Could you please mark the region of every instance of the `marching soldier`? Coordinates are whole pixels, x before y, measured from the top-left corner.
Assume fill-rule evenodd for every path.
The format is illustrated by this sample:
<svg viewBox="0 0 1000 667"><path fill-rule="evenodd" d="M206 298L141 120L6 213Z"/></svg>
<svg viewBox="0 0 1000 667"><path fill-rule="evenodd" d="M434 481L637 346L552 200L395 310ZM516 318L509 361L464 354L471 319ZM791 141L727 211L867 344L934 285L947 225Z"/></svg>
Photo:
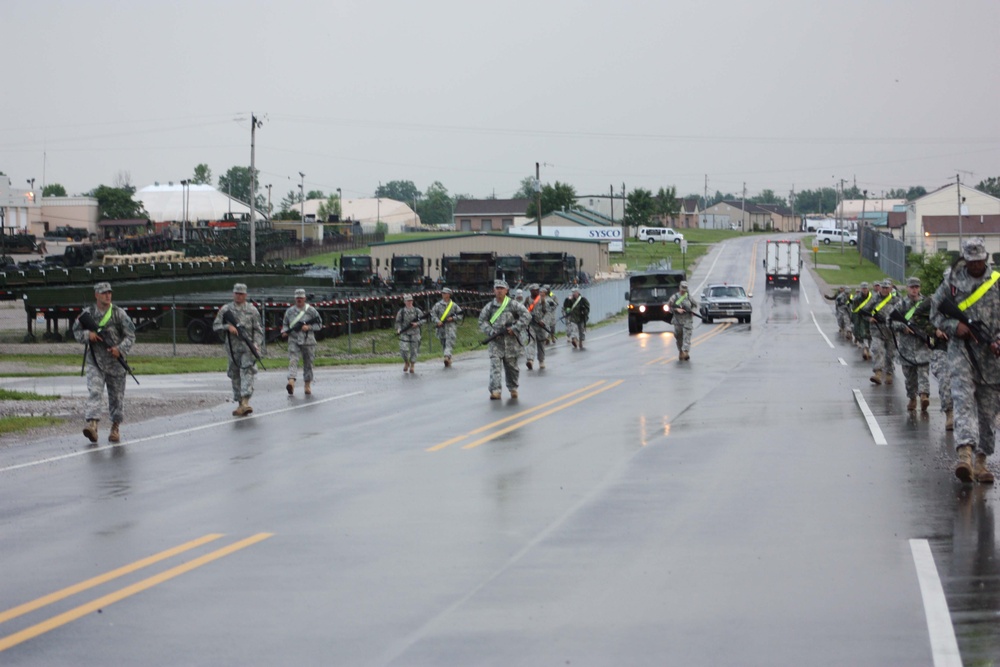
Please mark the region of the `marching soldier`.
<svg viewBox="0 0 1000 667"><path fill-rule="evenodd" d="M478 321L480 330L488 336L490 360L489 392L491 400L500 400L504 380L512 398L518 398L519 375L518 358L523 345L520 340L531 321L531 316L526 307L508 296L508 284L502 280L496 280L494 288L495 297L482 308Z"/></svg>
<svg viewBox="0 0 1000 667"><path fill-rule="evenodd" d="M539 370L545 369L545 342L548 336L544 319L547 314L545 296L541 293L539 284L530 284L529 293L525 304L531 317L529 329L529 339L526 344L533 354L529 351L527 365L528 369L532 369L532 357L537 358Z"/></svg>
<svg viewBox="0 0 1000 667"><path fill-rule="evenodd" d="M693 312L699 308L698 303L688 294L688 281L682 281L679 286L679 291L671 296L668 302L671 311L674 326L675 340L679 353L678 360L689 360L691 341L693 333Z"/></svg>
<svg viewBox="0 0 1000 667"><path fill-rule="evenodd" d="M836 319L838 324L839 334L842 338L850 340L851 337L849 329L850 323L850 316L848 303L851 298L845 286L840 286L836 295L832 297L824 295L825 300L834 301Z"/></svg>
<svg viewBox="0 0 1000 667"><path fill-rule="evenodd" d="M881 385L884 381L886 385L892 385L893 381L895 362L895 345L889 323L889 316L896 306L896 296L890 279L885 279L878 286L878 293L861 312L866 314L872 326L871 349L873 360L873 374L869 380L876 385Z"/></svg>
<svg viewBox="0 0 1000 667"><path fill-rule="evenodd" d="M893 316L891 323L894 329L899 332L898 340L900 361L903 371L907 397L909 401L907 407L908 411L915 411L919 394L921 412L926 414L929 406L929 367L933 348L928 343L933 344L935 340L935 328L930 322L930 298L921 294L921 285L919 277L910 277L907 281L907 296L900 300L897 312L901 317Z"/></svg>
<svg viewBox="0 0 1000 667"><path fill-rule="evenodd" d="M589 315L589 301L581 295L579 288L574 287L570 296L565 299L563 304L568 338L574 348L583 349L586 332L586 326Z"/></svg>
<svg viewBox="0 0 1000 667"><path fill-rule="evenodd" d="M871 344L870 321L861 311L872 301L874 295L870 292L868 282L861 282L858 291L850 302L850 309L853 327L853 335L855 342L861 349L864 361L871 360L872 356L870 350Z"/></svg>
<svg viewBox="0 0 1000 667"><path fill-rule="evenodd" d="M400 352L404 362L404 373L408 372L412 374L415 372L415 363L418 357L421 340L421 331L420 327L425 316L422 310L413 306L413 295L407 294L403 296L404 306L396 313L395 324L399 338Z"/></svg>
<svg viewBox="0 0 1000 667"><path fill-rule="evenodd" d="M303 362L304 395L311 395L311 385L313 378L313 366L317 342L314 331L322 328L322 319L319 313L313 306L306 303L306 290L297 288L294 293L295 304L287 309L284 315L281 332L282 338L288 339L288 348L289 362L286 389L289 395L293 395L297 376L300 355Z"/></svg>
<svg viewBox="0 0 1000 667"><path fill-rule="evenodd" d="M124 396L127 368L123 361L135 342L136 335L134 323L123 309L112 304L112 288L109 282L98 282L94 288L96 303L85 308L71 329L77 341L85 345L85 363L88 394L85 411L86 426L82 433L93 443L98 442L98 425L106 386L108 398L109 414L112 424L107 441L113 443L120 442L120 426L124 418ZM81 319L86 319L92 328L85 327Z"/></svg>
<svg viewBox="0 0 1000 667"><path fill-rule="evenodd" d="M554 344L556 341L555 331L558 312L558 304L553 293L551 291L549 285L544 285L540 288L544 296L546 308L546 314L544 319L545 323L549 330L548 337L545 344Z"/></svg>
<svg viewBox="0 0 1000 667"><path fill-rule="evenodd" d="M451 366L453 349L457 336L457 327L463 316L463 310L452 298L452 289L445 286L441 291L441 299L432 307L431 316L435 326L435 332L442 345L444 358L444 364L446 368Z"/></svg>
<svg viewBox="0 0 1000 667"><path fill-rule="evenodd" d="M983 238L973 237L964 239L961 257L949 271L933 296L932 322L949 337L948 355L954 410L954 429L958 460L954 473L961 480L992 484L995 478L985 463L994 450L995 423L1000 407L1000 337L997 332L1000 327L1000 292L997 288L1000 271L987 272L988 255Z"/></svg>
<svg viewBox="0 0 1000 667"><path fill-rule="evenodd" d="M232 412L233 416L245 416L253 413L253 408L248 403L253 394L257 360L260 358L260 347L263 341L264 332L260 314L253 304L247 302L247 286L242 283L236 283L233 288L233 301L221 307L213 323L213 330L222 338L228 359L227 376L231 379L234 401L238 401L238 407Z"/></svg>

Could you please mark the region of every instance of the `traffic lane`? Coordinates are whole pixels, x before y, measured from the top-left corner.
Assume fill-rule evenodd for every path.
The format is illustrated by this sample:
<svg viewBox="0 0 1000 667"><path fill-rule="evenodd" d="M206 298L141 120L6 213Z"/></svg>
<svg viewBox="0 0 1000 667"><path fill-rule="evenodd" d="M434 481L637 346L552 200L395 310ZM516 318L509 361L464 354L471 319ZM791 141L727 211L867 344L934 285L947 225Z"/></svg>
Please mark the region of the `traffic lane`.
<svg viewBox="0 0 1000 667"><path fill-rule="evenodd" d="M892 531L900 503L884 501L882 484L895 472L869 440L864 422L841 406L836 414L817 417L823 406L842 404L847 381L827 382L811 348L815 334L802 330L798 346L790 339L756 352L711 392L711 401L695 399L671 421L669 430L623 464L621 479L609 481L529 551L461 605L417 632L411 649L396 651L397 664L435 664L468 655L470 645L502 664L529 656L544 661L612 656L627 664L662 664L664 657L698 663L707 649L719 664L810 664L825 654L838 664L929 664L926 630L908 548ZM665 366L664 386L697 384L702 376L695 365ZM717 647L718 627L731 628L737 639ZM710 362L729 337L721 337L701 355ZM775 437L773 421L777 411L782 414L783 437ZM795 359L779 351L805 347ZM821 378L817 386L800 378ZM621 632L594 631L607 626ZM813 364L802 373L797 364Z"/></svg>

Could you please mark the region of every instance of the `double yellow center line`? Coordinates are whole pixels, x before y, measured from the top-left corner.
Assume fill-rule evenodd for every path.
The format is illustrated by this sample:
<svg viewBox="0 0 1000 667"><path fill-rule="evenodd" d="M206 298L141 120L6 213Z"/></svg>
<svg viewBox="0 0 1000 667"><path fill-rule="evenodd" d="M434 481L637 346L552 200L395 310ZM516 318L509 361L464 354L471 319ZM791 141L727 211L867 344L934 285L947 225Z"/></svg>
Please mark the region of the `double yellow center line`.
<svg viewBox="0 0 1000 667"><path fill-rule="evenodd" d="M492 430L489 434L463 445L461 449L472 449L510 432L618 386L625 380L618 380L609 383L605 380L601 380L530 409L519 412L511 416L496 421L428 448L428 452L438 451L455 444ZM502 428L496 428L510 422L514 422Z"/></svg>
<svg viewBox="0 0 1000 667"><path fill-rule="evenodd" d="M193 559L155 575L81 605L17 632L0 638L0 652L69 623L91 613L204 565L271 537L272 533L259 533ZM7 610L0 613L0 624L9 621L105 583L186 552L223 537L223 534L209 534L153 555Z"/></svg>

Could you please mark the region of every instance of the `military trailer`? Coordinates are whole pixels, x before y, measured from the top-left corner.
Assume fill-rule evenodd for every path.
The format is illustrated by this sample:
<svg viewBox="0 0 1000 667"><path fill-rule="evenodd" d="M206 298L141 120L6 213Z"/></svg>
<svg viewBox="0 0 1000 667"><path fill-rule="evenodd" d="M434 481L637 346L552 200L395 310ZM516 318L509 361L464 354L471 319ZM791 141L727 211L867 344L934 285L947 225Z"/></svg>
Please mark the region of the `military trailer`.
<svg viewBox="0 0 1000 667"><path fill-rule="evenodd" d="M564 252L529 252L524 255L522 276L525 283L532 283L556 285L575 283L577 278L576 258Z"/></svg>
<svg viewBox="0 0 1000 667"><path fill-rule="evenodd" d="M453 287L472 290L490 290L497 273L497 258L495 252L462 252L457 256L443 256L441 262L441 276L444 284Z"/></svg>

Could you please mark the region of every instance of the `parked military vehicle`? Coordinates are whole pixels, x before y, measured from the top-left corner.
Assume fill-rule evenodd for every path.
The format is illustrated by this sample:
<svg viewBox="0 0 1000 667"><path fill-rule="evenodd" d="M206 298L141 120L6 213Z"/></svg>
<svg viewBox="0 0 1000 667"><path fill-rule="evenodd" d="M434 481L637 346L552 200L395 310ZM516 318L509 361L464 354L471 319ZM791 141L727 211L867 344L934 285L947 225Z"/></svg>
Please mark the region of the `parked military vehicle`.
<svg viewBox="0 0 1000 667"><path fill-rule="evenodd" d="M505 280L512 288L516 285L523 282L523 258L518 255L501 255L496 258L496 278Z"/></svg>
<svg viewBox="0 0 1000 667"><path fill-rule="evenodd" d="M393 255L390 260L390 277L393 288L397 290L408 290L420 288L424 283L424 260L422 256L414 255Z"/></svg>
<svg viewBox="0 0 1000 667"><path fill-rule="evenodd" d="M375 271L372 257L368 255L350 255L346 254L341 256L339 269L340 273L340 285L351 287L368 287L373 286L375 279Z"/></svg>
<svg viewBox="0 0 1000 667"><path fill-rule="evenodd" d="M577 265L575 257L564 252L529 252L524 255L523 266L523 282L528 283L548 284L553 285L576 283L577 278Z"/></svg>
<svg viewBox="0 0 1000 667"><path fill-rule="evenodd" d="M466 289L487 291L492 289L496 273L497 258L495 252L462 252L457 256L443 256L441 262L441 276L444 283L451 287Z"/></svg>
<svg viewBox="0 0 1000 667"><path fill-rule="evenodd" d="M35 252L37 247L36 238L33 234L22 233L14 228L8 227L3 227L0 236L0 253L7 254L27 254Z"/></svg>
<svg viewBox="0 0 1000 667"><path fill-rule="evenodd" d="M90 235L88 231L84 229L68 226L58 226L54 229L44 233L44 238L50 240L64 240L68 239L78 243L85 239L89 239Z"/></svg>

